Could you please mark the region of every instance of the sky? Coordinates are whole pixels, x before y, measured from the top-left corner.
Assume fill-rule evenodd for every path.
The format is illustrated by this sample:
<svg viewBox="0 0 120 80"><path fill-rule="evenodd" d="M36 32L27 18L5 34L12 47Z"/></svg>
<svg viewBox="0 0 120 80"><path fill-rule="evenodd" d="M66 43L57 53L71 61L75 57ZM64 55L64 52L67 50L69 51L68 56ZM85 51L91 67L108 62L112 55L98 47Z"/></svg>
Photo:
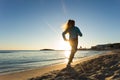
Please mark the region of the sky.
<svg viewBox="0 0 120 80"><path fill-rule="evenodd" d="M66 23L68 21L67 20L71 19L75 20L76 24L76 26L80 29L83 34L83 37L79 37L79 43L78 47L81 46L84 48L89 48L96 45L101 44L114 43L118 43L120 40L119 33L120 35L120 0L0 0L0 50L37 50L46 48L59 49L63 49L68 47L68 43L63 40L62 35L63 30L62 29L62 25Z"/></svg>

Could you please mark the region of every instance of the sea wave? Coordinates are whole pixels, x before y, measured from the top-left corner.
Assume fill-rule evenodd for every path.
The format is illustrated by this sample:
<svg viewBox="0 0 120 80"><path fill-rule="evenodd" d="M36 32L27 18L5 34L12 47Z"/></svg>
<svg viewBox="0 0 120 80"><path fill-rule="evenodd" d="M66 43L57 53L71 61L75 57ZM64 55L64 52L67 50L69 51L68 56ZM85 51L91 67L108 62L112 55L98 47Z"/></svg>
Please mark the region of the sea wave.
<svg viewBox="0 0 120 80"><path fill-rule="evenodd" d="M12 53L14 51L8 51L4 50L6 51L2 50L2 52L0 49L0 53Z"/></svg>

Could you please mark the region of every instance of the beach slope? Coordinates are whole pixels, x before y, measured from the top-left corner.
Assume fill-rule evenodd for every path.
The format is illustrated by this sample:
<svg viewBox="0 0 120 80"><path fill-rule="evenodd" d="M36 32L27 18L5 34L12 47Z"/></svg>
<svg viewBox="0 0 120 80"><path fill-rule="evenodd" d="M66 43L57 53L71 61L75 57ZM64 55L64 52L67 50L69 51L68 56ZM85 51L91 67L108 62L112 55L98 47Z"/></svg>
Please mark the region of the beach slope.
<svg viewBox="0 0 120 80"><path fill-rule="evenodd" d="M92 58L90 58L86 60L76 64L74 67L63 68L63 69L50 72L38 77L29 79L30 80L120 80L120 51L118 50L114 51L107 52L106 54L105 54L97 56L95 56Z"/></svg>

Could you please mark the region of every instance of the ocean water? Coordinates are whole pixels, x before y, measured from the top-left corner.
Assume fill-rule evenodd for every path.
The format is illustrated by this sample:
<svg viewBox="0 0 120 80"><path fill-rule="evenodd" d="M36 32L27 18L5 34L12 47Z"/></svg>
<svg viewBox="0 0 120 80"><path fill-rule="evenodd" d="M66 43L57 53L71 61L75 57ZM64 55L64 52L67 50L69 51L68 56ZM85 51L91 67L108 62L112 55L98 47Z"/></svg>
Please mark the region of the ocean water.
<svg viewBox="0 0 120 80"><path fill-rule="evenodd" d="M31 50L0 50L0 75L12 73L26 70L31 69L47 66L61 63L67 63L68 58L70 53L70 51L47 51ZM77 54L76 52L74 60L85 57L93 55L100 54L104 53L104 51L77 51Z"/></svg>

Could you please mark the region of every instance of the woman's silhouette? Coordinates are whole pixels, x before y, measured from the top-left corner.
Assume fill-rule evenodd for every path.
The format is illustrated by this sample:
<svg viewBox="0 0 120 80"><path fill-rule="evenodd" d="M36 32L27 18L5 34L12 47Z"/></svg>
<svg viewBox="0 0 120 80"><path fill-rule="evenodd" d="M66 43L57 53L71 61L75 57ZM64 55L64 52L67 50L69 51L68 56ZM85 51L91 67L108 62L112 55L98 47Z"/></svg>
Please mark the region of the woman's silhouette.
<svg viewBox="0 0 120 80"><path fill-rule="evenodd" d="M75 26L75 21L73 20L68 20L67 24L65 25L66 27L63 33L62 34L63 38L65 41L69 41L71 48L71 53L69 57L69 61L68 62L67 67L69 67L74 57L75 52L76 54L78 43L78 35L81 36L82 36L82 34L79 28ZM69 34L69 40L67 40L65 36L68 32Z"/></svg>

